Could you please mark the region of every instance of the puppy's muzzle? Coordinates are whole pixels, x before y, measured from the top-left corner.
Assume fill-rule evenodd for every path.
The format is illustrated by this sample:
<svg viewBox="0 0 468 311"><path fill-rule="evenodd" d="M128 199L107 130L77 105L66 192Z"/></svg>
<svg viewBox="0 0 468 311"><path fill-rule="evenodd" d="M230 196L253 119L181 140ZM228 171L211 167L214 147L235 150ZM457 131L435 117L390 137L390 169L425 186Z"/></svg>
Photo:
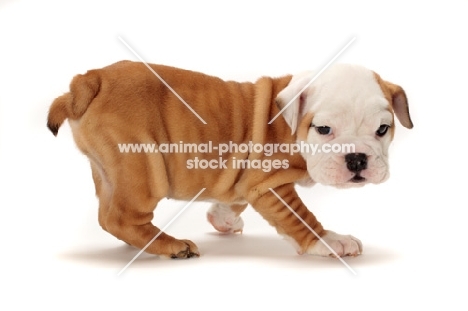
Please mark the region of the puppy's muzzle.
<svg viewBox="0 0 468 311"><path fill-rule="evenodd" d="M365 180L365 178L360 175L361 171L367 169L367 155L363 153L350 153L345 156L345 160L347 165L348 170L353 173L355 173L354 177L349 181L353 182L358 183L366 181Z"/></svg>

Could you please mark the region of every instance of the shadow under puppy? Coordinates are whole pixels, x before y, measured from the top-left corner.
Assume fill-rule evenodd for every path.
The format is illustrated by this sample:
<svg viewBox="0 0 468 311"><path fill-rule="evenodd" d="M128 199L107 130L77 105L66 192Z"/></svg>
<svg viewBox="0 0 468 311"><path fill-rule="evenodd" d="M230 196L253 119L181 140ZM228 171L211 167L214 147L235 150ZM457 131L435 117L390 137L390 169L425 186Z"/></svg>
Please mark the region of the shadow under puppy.
<svg viewBox="0 0 468 311"><path fill-rule="evenodd" d="M395 131L395 115L404 127L412 128L406 95L400 86L385 81L372 71L356 65L333 65L310 84L314 71L277 78L262 77L254 83L227 81L200 73L161 65L149 65L174 90L172 91L141 62L122 61L101 69L91 70L85 74L75 76L70 85L70 91L56 99L50 108L47 125L55 136L64 121L68 119L78 148L89 158L99 204L99 222L103 229L120 239L140 249L144 248L156 235L161 234L144 250L148 253L175 258L187 258L200 255L197 246L190 240L180 240L160 231L152 222L154 208L163 197L190 201L205 187L197 199L214 202L208 213L208 220L219 232L242 232L243 224L240 214L249 204L296 247L297 252L325 256L356 256L362 252L362 243L352 236L339 234L324 229L298 196L294 187L296 183L311 185L316 182L341 188L381 183L388 178L388 148ZM309 149L298 152L265 152L235 148L241 144L267 146L292 146L298 143L315 145L321 151L328 146L353 144L353 152L313 152ZM208 152L194 148L189 152L156 152L160 148L170 144L230 146L229 150ZM121 144L141 144L154 144L153 152L121 152ZM179 95L193 110L188 109L175 93ZM196 165L207 163L206 170ZM269 124L285 108L282 115Z"/></svg>

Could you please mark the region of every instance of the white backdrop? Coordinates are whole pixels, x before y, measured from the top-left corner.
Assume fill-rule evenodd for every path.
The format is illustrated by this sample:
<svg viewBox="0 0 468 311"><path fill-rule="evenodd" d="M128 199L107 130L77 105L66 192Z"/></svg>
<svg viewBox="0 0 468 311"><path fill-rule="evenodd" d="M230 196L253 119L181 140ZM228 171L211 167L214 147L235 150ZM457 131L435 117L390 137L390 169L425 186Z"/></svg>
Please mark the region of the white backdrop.
<svg viewBox="0 0 468 311"><path fill-rule="evenodd" d="M325 2L285 1L90 1L11 1L0 1L0 224L2 247L0 284L3 290L0 308L12 310L44 306L66 310L89 308L119 309L139 307L180 309L193 308L238 310L255 308L351 308L387 310L433 307L455 310L468 307L460 285L468 276L466 265L466 182L465 143L467 60L467 1L445 1L441 4L394 1L380 4L369 1L330 1ZM337 61L361 64L379 73L383 78L403 86L407 93L415 128L410 131L399 125L391 151L391 179L385 184L350 190L340 190L319 186L299 189L302 198L325 226L341 233L350 233L363 240L365 251L361 257L345 260L358 274L353 276L338 260L298 256L251 207L244 215L245 227L243 236L219 236L205 220L206 203L193 204L168 230L170 234L195 241L203 254L200 258L186 261L167 261L144 254L117 278L117 273L138 252L101 230L97 222L97 202L87 160L75 147L67 123L55 139L45 126L48 107L54 98L67 91L69 82L74 75L124 59L138 60L119 40L120 35L147 61L200 71L226 79L253 80L264 74L276 76L322 67L352 36L357 39ZM184 202L165 201L157 209L155 222L162 227L184 206Z"/></svg>

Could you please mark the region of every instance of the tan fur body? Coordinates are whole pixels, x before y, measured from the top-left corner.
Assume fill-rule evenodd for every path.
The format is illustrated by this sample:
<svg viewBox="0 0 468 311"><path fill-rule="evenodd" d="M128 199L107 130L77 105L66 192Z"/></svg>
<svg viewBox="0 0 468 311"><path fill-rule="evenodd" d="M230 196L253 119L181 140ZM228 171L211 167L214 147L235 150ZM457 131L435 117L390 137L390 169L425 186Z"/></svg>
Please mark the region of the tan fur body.
<svg viewBox="0 0 468 311"><path fill-rule="evenodd" d="M205 126L144 64L125 61L75 77L70 86L70 92L59 97L50 108L48 126L55 135L63 121L68 117L78 148L89 158L99 203L99 223L104 229L118 238L139 248L143 248L159 231L151 222L157 202L165 197L186 200L192 199L202 188L207 188L198 199L220 202L226 205L234 205L238 215L249 203L280 233L292 238L300 247L300 252L304 252L318 240L268 189L272 188L320 235L324 234L323 228L297 195L294 189L294 182L309 179L305 159L299 154L290 155L285 153L274 154L267 159L288 160L289 169L272 170L268 173L258 169L233 169L229 162L234 158L265 159L265 154L224 154L222 158L228 160L228 169L187 169L186 162L189 158L218 159L218 153L199 154L171 153L120 153L118 143L205 143L210 141L215 145L231 141L237 143L294 143L296 138L283 118L279 118L269 126L268 122L280 111L274 103L278 93L289 84L291 76L274 79L265 77L254 83L225 82L217 78L194 72L158 65L150 65L206 122ZM196 256L200 253L194 243L186 240L177 240L163 233L145 250L149 253L180 258Z"/></svg>

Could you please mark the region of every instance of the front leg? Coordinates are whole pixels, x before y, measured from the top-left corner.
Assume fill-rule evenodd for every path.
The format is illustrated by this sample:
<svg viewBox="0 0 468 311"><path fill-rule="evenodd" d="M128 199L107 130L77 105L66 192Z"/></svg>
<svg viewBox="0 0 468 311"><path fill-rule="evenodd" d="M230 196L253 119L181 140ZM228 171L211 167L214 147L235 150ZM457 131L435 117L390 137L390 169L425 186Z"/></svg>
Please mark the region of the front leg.
<svg viewBox="0 0 468 311"><path fill-rule="evenodd" d="M253 200L252 205L270 224L276 228L277 232L293 243L299 254L308 254L324 256L358 256L362 251L362 245L359 240L351 236L345 236L337 234L332 231L324 230L322 226L311 212L307 208L297 194L293 184L286 184L271 190Z"/></svg>

